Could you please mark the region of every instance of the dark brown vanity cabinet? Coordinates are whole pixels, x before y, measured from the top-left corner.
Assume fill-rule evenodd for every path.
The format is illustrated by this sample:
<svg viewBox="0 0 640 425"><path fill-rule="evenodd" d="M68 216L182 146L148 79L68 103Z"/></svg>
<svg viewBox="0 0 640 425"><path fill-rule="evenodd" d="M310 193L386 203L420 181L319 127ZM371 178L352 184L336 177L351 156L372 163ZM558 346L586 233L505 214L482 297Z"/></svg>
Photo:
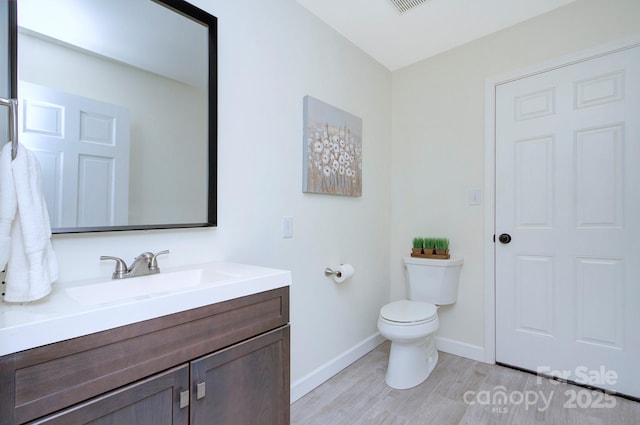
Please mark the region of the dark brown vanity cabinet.
<svg viewBox="0 0 640 425"><path fill-rule="evenodd" d="M257 424L264 425L289 425L289 298L288 287L284 287L49 345L0 357L0 425L32 424L153 425Z"/></svg>

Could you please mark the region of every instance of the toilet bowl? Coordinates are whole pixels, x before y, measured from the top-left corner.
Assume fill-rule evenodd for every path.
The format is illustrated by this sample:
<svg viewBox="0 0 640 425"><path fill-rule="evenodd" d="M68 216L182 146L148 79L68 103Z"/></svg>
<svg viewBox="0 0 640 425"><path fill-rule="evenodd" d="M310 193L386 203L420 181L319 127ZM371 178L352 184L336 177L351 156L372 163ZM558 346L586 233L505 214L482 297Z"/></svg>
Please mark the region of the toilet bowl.
<svg viewBox="0 0 640 425"><path fill-rule="evenodd" d="M382 336L392 341L387 371L385 380L390 387L397 389L407 389L418 385L426 379L434 369L438 359L438 355L435 345L434 335L439 327L439 322L436 305L417 301L401 300L386 305L381 309L378 321L378 328Z"/></svg>
<svg viewBox="0 0 640 425"><path fill-rule="evenodd" d="M378 319L378 329L380 334L391 341L391 345L385 381L391 387L397 389L406 389L414 387L426 380L437 364L438 354L435 343L435 334L439 327L438 308L437 304L450 304L456 301L459 270L462 264L462 259L440 260L405 258L408 275L408 299L391 302L382 307Z"/></svg>

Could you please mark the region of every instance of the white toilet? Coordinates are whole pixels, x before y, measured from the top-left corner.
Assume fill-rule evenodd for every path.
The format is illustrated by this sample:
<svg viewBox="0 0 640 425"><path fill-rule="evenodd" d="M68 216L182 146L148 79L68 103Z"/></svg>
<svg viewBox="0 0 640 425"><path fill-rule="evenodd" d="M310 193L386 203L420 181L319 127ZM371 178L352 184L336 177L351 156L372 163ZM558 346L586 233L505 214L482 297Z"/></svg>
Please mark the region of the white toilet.
<svg viewBox="0 0 640 425"><path fill-rule="evenodd" d="M438 353L435 346L435 333L439 327L437 311L438 306L455 303L457 296L459 273L464 260L452 258L448 260L405 257L404 262L407 270L408 280L407 291L408 299L393 302L382 306L378 320L378 328L381 334L392 342L385 382L391 387L397 389L407 389L419 385L430 375L438 360Z"/></svg>

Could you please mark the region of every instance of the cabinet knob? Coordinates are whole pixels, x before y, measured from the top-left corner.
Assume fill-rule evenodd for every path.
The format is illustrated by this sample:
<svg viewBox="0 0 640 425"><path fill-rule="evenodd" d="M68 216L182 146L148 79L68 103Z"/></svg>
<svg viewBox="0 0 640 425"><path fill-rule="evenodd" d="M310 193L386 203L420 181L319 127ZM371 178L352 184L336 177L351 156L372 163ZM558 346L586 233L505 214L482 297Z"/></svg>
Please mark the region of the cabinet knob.
<svg viewBox="0 0 640 425"><path fill-rule="evenodd" d="M188 390L180 392L179 397L180 395L179 405L180 409L182 409L189 406L190 396L189 391Z"/></svg>
<svg viewBox="0 0 640 425"><path fill-rule="evenodd" d="M206 393L206 382L200 382L202 383L198 383L196 387L196 395L197 399L201 399L205 397Z"/></svg>

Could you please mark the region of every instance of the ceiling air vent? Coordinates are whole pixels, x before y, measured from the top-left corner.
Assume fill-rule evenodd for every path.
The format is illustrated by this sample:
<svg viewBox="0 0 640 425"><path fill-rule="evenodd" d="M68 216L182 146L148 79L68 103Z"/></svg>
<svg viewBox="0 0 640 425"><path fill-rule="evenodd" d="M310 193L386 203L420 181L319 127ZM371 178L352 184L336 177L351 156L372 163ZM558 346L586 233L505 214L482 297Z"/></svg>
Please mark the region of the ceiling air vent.
<svg viewBox="0 0 640 425"><path fill-rule="evenodd" d="M416 7L429 1L430 0L389 0L392 4L400 14L402 14Z"/></svg>

